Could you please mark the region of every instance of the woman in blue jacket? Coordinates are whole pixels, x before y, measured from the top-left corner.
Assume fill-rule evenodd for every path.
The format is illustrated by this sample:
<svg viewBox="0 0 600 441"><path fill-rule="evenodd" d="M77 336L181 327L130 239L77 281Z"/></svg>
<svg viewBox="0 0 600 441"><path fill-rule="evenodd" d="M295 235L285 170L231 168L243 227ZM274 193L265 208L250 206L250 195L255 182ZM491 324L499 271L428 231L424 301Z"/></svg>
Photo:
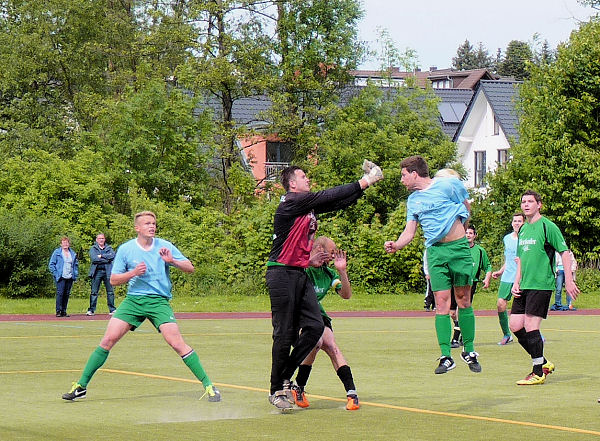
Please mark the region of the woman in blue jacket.
<svg viewBox="0 0 600 441"><path fill-rule="evenodd" d="M56 284L56 317L70 317L67 313L67 306L73 282L77 279L78 273L78 262L76 254L70 247L70 239L65 236L61 238L61 246L53 251L49 264L49 269L52 274Z"/></svg>

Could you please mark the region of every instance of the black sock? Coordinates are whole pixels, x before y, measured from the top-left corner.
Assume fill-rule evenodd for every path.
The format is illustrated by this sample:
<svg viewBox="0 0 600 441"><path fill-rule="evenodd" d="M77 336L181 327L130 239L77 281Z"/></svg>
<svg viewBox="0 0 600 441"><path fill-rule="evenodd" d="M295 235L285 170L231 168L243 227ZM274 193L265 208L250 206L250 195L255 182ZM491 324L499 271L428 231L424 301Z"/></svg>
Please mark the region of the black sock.
<svg viewBox="0 0 600 441"><path fill-rule="evenodd" d="M517 331L514 332L514 334L517 338L520 345L524 348L527 353L531 355L531 353L529 348L529 344L526 331L525 328L522 328Z"/></svg>
<svg viewBox="0 0 600 441"><path fill-rule="evenodd" d="M298 386L303 390L307 383L312 367L312 365L300 365L298 369L298 373L297 373L295 381Z"/></svg>
<svg viewBox="0 0 600 441"><path fill-rule="evenodd" d="M338 368L337 373L338 376L342 382L347 393L349 391L354 391L356 390L351 371L350 367L347 365L343 365Z"/></svg>
<svg viewBox="0 0 600 441"><path fill-rule="evenodd" d="M454 332L452 340L454 340L458 341L460 337L461 333L458 320L453 320L454 322Z"/></svg>
<svg viewBox="0 0 600 441"><path fill-rule="evenodd" d="M539 330L534 330L527 333L527 338L529 346L532 359L540 359L545 360L543 353L544 346L542 338ZM541 363L533 365L533 371L536 375L540 376L544 373L542 368L543 362Z"/></svg>

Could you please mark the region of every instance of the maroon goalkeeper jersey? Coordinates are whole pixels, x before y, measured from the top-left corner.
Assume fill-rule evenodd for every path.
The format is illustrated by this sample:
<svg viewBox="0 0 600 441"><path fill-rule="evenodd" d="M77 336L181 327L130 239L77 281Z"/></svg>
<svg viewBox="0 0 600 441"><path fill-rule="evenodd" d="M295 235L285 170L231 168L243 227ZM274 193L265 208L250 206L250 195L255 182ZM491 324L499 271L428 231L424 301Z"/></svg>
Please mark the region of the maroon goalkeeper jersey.
<svg viewBox="0 0 600 441"><path fill-rule="evenodd" d="M274 217L274 229L272 250L269 256L269 263L286 265L304 268L309 267L309 259L317 226L316 214L339 210L349 206L362 196L363 192L358 181L317 192L309 192L303 193L289 192L282 197Z"/></svg>

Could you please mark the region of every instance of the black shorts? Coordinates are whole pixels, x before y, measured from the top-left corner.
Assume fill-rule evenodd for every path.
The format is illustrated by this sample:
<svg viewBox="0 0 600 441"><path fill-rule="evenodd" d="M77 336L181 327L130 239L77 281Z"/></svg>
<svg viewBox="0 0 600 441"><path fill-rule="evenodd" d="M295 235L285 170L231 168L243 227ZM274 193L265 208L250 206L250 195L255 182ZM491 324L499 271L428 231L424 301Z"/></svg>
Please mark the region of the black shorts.
<svg viewBox="0 0 600 441"><path fill-rule="evenodd" d="M546 319L552 294L552 290L522 290L519 297L514 296L514 298L511 310L511 314L526 314Z"/></svg>
<svg viewBox="0 0 600 441"><path fill-rule="evenodd" d="M324 326L330 328L333 332L332 326L332 322L331 318L327 317L329 316L322 316L323 318Z"/></svg>

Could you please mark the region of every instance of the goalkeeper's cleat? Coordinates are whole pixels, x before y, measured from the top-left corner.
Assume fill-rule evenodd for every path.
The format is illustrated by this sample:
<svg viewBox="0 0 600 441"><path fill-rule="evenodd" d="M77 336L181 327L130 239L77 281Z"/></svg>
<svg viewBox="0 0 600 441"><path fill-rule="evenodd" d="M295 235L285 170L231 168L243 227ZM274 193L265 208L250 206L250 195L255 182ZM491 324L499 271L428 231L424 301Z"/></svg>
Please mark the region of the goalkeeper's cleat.
<svg viewBox="0 0 600 441"><path fill-rule="evenodd" d="M73 381L71 390L69 392L62 395L62 399L67 400L73 401L76 400L86 398L87 389L81 386L79 383L74 382Z"/></svg>
<svg viewBox="0 0 600 441"><path fill-rule="evenodd" d="M478 353L473 351L469 352L463 351L461 354L461 358L468 366L472 372L478 373L482 371L482 368L480 364L477 359L479 355Z"/></svg>
<svg viewBox="0 0 600 441"><path fill-rule="evenodd" d="M293 383L288 380L283 380L283 390L286 394L287 399L290 403L294 403L294 396L292 392Z"/></svg>
<svg viewBox="0 0 600 441"><path fill-rule="evenodd" d="M543 372L546 376L552 373L555 369L555 365L551 362L548 360L546 360L542 367Z"/></svg>
<svg viewBox="0 0 600 441"><path fill-rule="evenodd" d="M273 405L278 409L284 411L291 410L293 407L292 403L287 399L286 393L284 390L280 390L269 396L269 402Z"/></svg>
<svg viewBox="0 0 600 441"><path fill-rule="evenodd" d="M443 374L448 372L456 367L456 365L454 361L451 357L442 356L439 360L440 360L439 365L435 370L435 374Z"/></svg>
<svg viewBox="0 0 600 441"><path fill-rule="evenodd" d="M347 396L346 410L358 410L360 407L359 400L357 396L358 395L352 394Z"/></svg>
<svg viewBox="0 0 600 441"><path fill-rule="evenodd" d="M541 377L536 375L535 373L531 372L530 374L525 377L525 379L517 381L516 384L519 385L535 385L542 384L544 383L546 378L545 374L541 374L543 375Z"/></svg>
<svg viewBox="0 0 600 441"><path fill-rule="evenodd" d="M208 396L208 401L211 402L217 402L221 401L221 394L219 390L213 385L212 384L205 387L205 392L200 399L201 399L205 396Z"/></svg>
<svg viewBox="0 0 600 441"><path fill-rule="evenodd" d="M293 393L294 402L298 407L305 408L309 407L309 403L306 397L304 390L300 387L296 385L292 385L291 389L292 395Z"/></svg>
<svg viewBox="0 0 600 441"><path fill-rule="evenodd" d="M452 341L451 339L451 345L450 343L451 348L459 348L461 346L459 341L457 339L453 339Z"/></svg>

